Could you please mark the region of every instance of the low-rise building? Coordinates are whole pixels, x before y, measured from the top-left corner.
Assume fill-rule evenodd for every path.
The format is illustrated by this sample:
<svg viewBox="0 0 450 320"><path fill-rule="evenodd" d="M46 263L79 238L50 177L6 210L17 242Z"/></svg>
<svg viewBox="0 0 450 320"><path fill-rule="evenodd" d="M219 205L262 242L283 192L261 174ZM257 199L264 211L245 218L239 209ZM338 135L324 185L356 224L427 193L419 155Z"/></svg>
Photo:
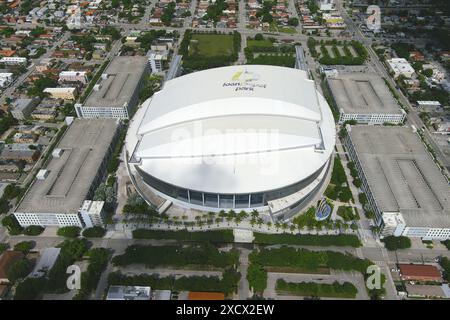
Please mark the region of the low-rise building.
<svg viewBox="0 0 450 320"><path fill-rule="evenodd" d="M13 265L20 260L23 259L23 253L19 251L16 251L8 250L6 251L0 255L0 284L6 284L10 283L8 278L7 273L11 266Z"/></svg>
<svg viewBox="0 0 450 320"><path fill-rule="evenodd" d="M150 300L151 294L151 288L142 286L110 286L107 295L106 300Z"/></svg>
<svg viewBox="0 0 450 320"><path fill-rule="evenodd" d="M87 75L85 71L63 71L61 72L60 72L58 81L61 82L79 82L85 85L88 81Z"/></svg>
<svg viewBox="0 0 450 320"><path fill-rule="evenodd" d="M220 292L194 292L190 291L188 295L188 300L225 300L225 296L224 293Z"/></svg>
<svg viewBox="0 0 450 320"><path fill-rule="evenodd" d="M409 281L416 281L425 282L429 281L436 282L442 282L442 276L440 271L437 267L433 265L417 264L399 264L400 275L402 280Z"/></svg>
<svg viewBox="0 0 450 320"><path fill-rule="evenodd" d="M146 55L150 58L149 59L151 70L154 73L159 73L163 71L164 67L164 62L167 61L167 53L160 53L151 51Z"/></svg>
<svg viewBox="0 0 450 320"><path fill-rule="evenodd" d="M13 74L14 73L6 72L1 72L0 75L0 88L3 88L7 86L12 83L14 79Z"/></svg>
<svg viewBox="0 0 450 320"><path fill-rule="evenodd" d="M55 99L74 100L76 99L77 89L74 87L59 87L55 88L45 88L43 92L49 94L51 98Z"/></svg>
<svg viewBox="0 0 450 320"><path fill-rule="evenodd" d="M19 98L21 99L16 99L12 104L10 112L13 117L19 120L23 120L29 116L40 100L36 99L25 99Z"/></svg>
<svg viewBox="0 0 450 320"><path fill-rule="evenodd" d="M401 75L407 78L411 78L415 73L415 70L407 60L403 58L393 58L391 59L386 61L388 65L390 70L393 74L395 78L397 78Z"/></svg>
<svg viewBox="0 0 450 320"><path fill-rule="evenodd" d="M26 65L27 63L27 58L23 57L4 57L0 59L0 63L2 63L6 65Z"/></svg>
<svg viewBox="0 0 450 320"><path fill-rule="evenodd" d="M406 116L406 112L400 108L381 77L372 73L355 73L349 73L339 74L335 76L330 75L327 79L327 82L335 102L340 112L339 123L344 123L345 121L354 120L358 123L380 125L385 123L396 124L402 124Z"/></svg>
<svg viewBox="0 0 450 320"><path fill-rule="evenodd" d="M11 161L24 161L27 163L33 163L38 159L40 154L38 150L27 149L29 145L25 145L27 148L15 148L14 144L11 145L6 145L1 152L0 156L0 160Z"/></svg>
<svg viewBox="0 0 450 320"><path fill-rule="evenodd" d="M421 110L425 111L430 112L436 111L437 109L441 108L441 103L438 101L417 101L417 107Z"/></svg>
<svg viewBox="0 0 450 320"><path fill-rule="evenodd" d="M133 112L139 100L139 92L143 83L144 77L148 72L148 58L140 56L118 56L113 59L104 72L83 104L79 103L75 104L75 109L78 117L83 118L109 118L128 119Z"/></svg>
<svg viewBox="0 0 450 320"><path fill-rule="evenodd" d="M105 222L106 214L103 208L104 206L104 201L97 201L85 200L80 210L80 213L86 227L89 228L96 226L104 226Z"/></svg>

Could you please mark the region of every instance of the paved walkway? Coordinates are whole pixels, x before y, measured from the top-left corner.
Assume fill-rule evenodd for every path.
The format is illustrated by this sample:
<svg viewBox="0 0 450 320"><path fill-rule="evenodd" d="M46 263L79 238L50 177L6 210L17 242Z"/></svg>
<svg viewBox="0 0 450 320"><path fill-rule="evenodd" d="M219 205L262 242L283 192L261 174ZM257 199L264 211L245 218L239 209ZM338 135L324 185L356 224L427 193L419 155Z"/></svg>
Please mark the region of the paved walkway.
<svg viewBox="0 0 450 320"><path fill-rule="evenodd" d="M238 285L238 291L237 298L240 300L245 300L250 297L249 296L250 292L249 291L249 284L247 278L247 271L249 262L248 261L248 257L251 251L251 250L240 248L239 251L240 251L240 255L239 259L240 265L239 264L238 270L241 274L241 278Z"/></svg>

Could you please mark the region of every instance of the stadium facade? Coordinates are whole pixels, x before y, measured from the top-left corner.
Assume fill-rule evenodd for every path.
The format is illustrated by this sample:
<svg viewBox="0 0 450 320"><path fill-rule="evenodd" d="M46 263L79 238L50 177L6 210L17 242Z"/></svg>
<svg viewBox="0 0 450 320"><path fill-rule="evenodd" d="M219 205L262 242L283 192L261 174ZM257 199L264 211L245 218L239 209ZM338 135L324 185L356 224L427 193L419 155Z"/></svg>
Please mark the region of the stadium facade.
<svg viewBox="0 0 450 320"><path fill-rule="evenodd" d="M335 142L335 125L331 110L323 97L316 89L313 81L309 80L306 71L282 67L249 65L215 68L186 75L166 82L163 89L144 102L131 121L126 139L126 159L130 177L140 194L149 202L159 206L175 205L196 210L218 212L222 210L269 211L275 221L287 220L311 202L322 188L328 174Z"/></svg>

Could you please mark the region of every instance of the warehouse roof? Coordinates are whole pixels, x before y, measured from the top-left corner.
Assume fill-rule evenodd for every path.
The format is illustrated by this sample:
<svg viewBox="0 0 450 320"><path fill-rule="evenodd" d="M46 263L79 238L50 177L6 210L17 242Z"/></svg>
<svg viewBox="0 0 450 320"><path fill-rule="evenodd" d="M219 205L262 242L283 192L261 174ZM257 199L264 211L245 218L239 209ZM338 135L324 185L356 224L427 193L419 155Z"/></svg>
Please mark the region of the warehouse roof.
<svg viewBox="0 0 450 320"><path fill-rule="evenodd" d="M401 212L407 226L414 227L434 227L439 228L450 227L450 189L448 183L436 165L418 136L409 127L364 126L352 126L349 134L372 193L379 208L382 212Z"/></svg>
<svg viewBox="0 0 450 320"><path fill-rule="evenodd" d="M97 174L109 147L112 143L118 124L114 119L75 119L65 133L63 137L56 147L64 152L58 157L52 157L46 168L50 172L45 180L35 180L24 198L15 211L21 213L76 213L87 195Z"/></svg>
<svg viewBox="0 0 450 320"><path fill-rule="evenodd" d="M373 73L346 73L333 77L327 79L330 88L339 110L343 109L344 113L373 114L371 113L384 114L401 114L401 110L381 77Z"/></svg>
<svg viewBox="0 0 450 320"><path fill-rule="evenodd" d="M87 107L102 107L106 108L121 107L129 103L145 71L146 66L149 58L141 56L119 56L114 58L104 72L102 76L97 83L84 104Z"/></svg>
<svg viewBox="0 0 450 320"><path fill-rule="evenodd" d="M439 270L436 266L431 265L413 264L399 264L400 273L404 277L421 279L419 278L434 278L439 279L441 278L441 274Z"/></svg>

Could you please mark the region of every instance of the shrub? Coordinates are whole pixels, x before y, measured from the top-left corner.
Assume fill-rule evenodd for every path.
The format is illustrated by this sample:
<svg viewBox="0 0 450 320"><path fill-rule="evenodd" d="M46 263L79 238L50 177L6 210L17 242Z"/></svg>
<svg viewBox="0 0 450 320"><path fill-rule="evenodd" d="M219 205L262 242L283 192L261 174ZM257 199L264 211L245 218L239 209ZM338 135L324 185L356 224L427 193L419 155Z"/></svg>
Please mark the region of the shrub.
<svg viewBox="0 0 450 320"><path fill-rule="evenodd" d="M95 227L85 229L82 234L84 237L89 238L101 238L106 234L106 230L103 228L99 226L93 226Z"/></svg>
<svg viewBox="0 0 450 320"><path fill-rule="evenodd" d="M28 260L26 259L22 259L13 264L7 271L7 274L8 280L14 283L18 280L24 278L31 272L33 267L32 263Z"/></svg>
<svg viewBox="0 0 450 320"><path fill-rule="evenodd" d="M36 236L41 234L45 229L44 227L39 226L35 225L31 225L31 226L26 227L23 231L24 234L30 236Z"/></svg>
<svg viewBox="0 0 450 320"><path fill-rule="evenodd" d="M227 252L220 251L215 247L208 243L200 245L184 247L178 246L153 246L133 245L128 247L122 255L115 256L112 261L115 266L124 266L136 263L143 264L147 267L170 266L176 267L189 266L207 266L219 268L224 268L238 264L239 256L238 250L231 250Z"/></svg>
<svg viewBox="0 0 450 320"><path fill-rule="evenodd" d="M14 248L15 251L20 251L26 254L32 249L35 247L35 242L33 241L22 241L24 242L20 242L15 245Z"/></svg>
<svg viewBox="0 0 450 320"><path fill-rule="evenodd" d="M276 283L276 288L277 292L303 296L325 297L344 298L355 298L357 293L357 288L353 284L349 282L345 282L342 284L336 281L331 284L308 282L304 282L296 283L286 282L282 279L278 279Z"/></svg>
<svg viewBox="0 0 450 320"><path fill-rule="evenodd" d="M234 241L234 238L232 230L224 230L206 231L190 232L186 230L174 231L165 231L142 229L133 230L133 238L138 239L171 239L187 241L205 241L222 243L223 242L229 243Z"/></svg>
<svg viewBox="0 0 450 320"><path fill-rule="evenodd" d="M14 300L33 300L38 299L41 294L42 290L42 289L46 284L46 279L44 278L27 278L27 279L20 283L18 285L15 291Z"/></svg>
<svg viewBox="0 0 450 320"><path fill-rule="evenodd" d="M359 239L356 235L348 235L344 234L336 235L308 235L276 234L272 234L254 233L254 242L261 244L281 244L300 245L323 246L346 246L357 247L361 246Z"/></svg>
<svg viewBox="0 0 450 320"><path fill-rule="evenodd" d="M0 255L5 251L8 249L9 245L6 243L0 243Z"/></svg>
<svg viewBox="0 0 450 320"><path fill-rule="evenodd" d="M263 293L267 286L267 272L264 268L264 267L257 263L251 263L248 268L247 273L247 278L249 285L255 292L259 293Z"/></svg>
<svg viewBox="0 0 450 320"><path fill-rule="evenodd" d="M69 238L77 238L80 234L81 228L76 226L67 226L65 227L59 228L57 232L57 235Z"/></svg>
<svg viewBox="0 0 450 320"><path fill-rule="evenodd" d="M384 242L386 249L392 251L400 249L404 249L412 247L411 246L411 241L408 237L402 236L397 237L395 236L389 236L382 239L382 242Z"/></svg>

